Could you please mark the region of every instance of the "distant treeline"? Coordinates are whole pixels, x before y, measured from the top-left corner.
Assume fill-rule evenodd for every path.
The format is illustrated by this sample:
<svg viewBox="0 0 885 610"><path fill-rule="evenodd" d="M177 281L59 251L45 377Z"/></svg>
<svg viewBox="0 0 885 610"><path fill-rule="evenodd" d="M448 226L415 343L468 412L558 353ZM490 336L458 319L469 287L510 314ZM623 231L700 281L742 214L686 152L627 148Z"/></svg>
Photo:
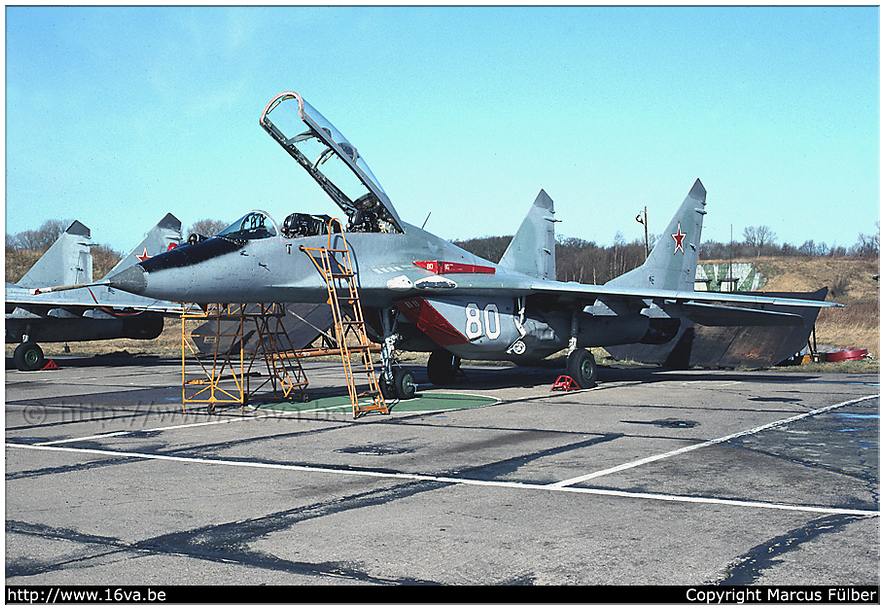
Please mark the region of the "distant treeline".
<svg viewBox="0 0 885 610"><path fill-rule="evenodd" d="M572 237L558 237L556 244L556 274L558 280L602 284L642 264L646 257L646 249L643 239L626 242L619 232L610 246L600 246L595 243ZM831 246L809 240L797 247L787 243L777 245L775 234L765 226L759 227L749 227L744 230L744 241L725 244L711 240L701 243L699 255L700 260L723 260L765 257L830 257L879 258L879 234L861 235L853 247ZM499 261L511 240L511 236L493 236L452 242L457 246L493 262Z"/></svg>

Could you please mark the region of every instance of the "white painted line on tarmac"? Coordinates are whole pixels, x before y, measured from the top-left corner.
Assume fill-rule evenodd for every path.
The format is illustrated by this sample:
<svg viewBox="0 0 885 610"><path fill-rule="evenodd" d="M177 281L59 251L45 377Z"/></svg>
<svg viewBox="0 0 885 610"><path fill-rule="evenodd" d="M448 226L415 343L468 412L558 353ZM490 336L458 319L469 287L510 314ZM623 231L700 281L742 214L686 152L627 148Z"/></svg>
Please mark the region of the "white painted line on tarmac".
<svg viewBox="0 0 885 610"><path fill-rule="evenodd" d="M838 408L868 400L879 398L878 394L863 397L828 406L782 420L777 421L754 428L701 443L684 447L668 452L644 458L607 469L561 481L547 485L555 490L563 488L610 474L634 468L646 464L725 442L739 437L751 435L762 431L816 415Z"/></svg>
<svg viewBox="0 0 885 610"><path fill-rule="evenodd" d="M116 457L125 457L173 462L285 471L371 477L381 479L393 479L431 482L564 493L572 493L700 504L710 504L818 513L863 516L880 516L878 511L781 504L723 499L598 489L565 487L504 481L495 481L416 474L371 471L260 462L178 456L159 454L13 443L6 443L6 449L25 449L75 453Z"/></svg>

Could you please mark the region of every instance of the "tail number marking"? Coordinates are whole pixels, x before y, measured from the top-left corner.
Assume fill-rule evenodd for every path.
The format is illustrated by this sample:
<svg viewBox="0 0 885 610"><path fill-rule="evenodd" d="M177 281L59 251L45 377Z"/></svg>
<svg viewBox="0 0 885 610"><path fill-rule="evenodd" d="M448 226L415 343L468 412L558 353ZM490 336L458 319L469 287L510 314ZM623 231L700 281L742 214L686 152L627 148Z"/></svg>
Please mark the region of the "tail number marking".
<svg viewBox="0 0 885 610"><path fill-rule="evenodd" d="M501 331L499 313L496 303L490 303L481 311L476 303L468 303L465 308L466 322L466 335L468 339L472 340L480 338L484 335L493 340L499 337Z"/></svg>

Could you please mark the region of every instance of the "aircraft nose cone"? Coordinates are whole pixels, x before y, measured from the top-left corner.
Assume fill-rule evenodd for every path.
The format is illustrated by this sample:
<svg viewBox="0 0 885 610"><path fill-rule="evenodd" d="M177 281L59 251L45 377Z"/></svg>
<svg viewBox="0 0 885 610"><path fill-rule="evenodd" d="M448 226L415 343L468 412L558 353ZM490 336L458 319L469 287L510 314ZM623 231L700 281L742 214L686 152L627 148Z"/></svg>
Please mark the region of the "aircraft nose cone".
<svg viewBox="0 0 885 610"><path fill-rule="evenodd" d="M113 276L108 279L110 287L118 289L135 294L143 294L147 287L146 272L140 264L136 264Z"/></svg>

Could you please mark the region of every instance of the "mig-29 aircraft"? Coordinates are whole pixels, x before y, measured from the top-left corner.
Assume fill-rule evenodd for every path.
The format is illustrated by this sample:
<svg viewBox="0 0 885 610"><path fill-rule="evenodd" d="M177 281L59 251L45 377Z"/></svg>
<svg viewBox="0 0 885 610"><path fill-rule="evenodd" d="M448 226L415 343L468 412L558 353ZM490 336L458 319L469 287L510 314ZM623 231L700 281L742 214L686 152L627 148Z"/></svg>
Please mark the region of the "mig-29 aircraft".
<svg viewBox="0 0 885 610"><path fill-rule="evenodd" d="M542 189L499 263L489 262L403 220L356 148L323 116L294 91L275 96L260 116L260 125L305 169L349 218L345 229L328 217L293 212L280 226L264 211L251 211L214 237L155 256L108 278L108 286L156 299L204 304L217 303L326 302L328 298L326 282L304 248L340 247L344 236L349 247L365 319L375 340L382 344L381 390L388 396L407 398L416 392L412 375L395 364L392 349L430 352L426 370L432 384L446 384L454 380L461 358L521 362L540 359L568 347L567 372L581 388L594 387L598 371L588 347L640 343L666 343L678 333L681 316L703 325L787 326L804 324L801 316L764 309L777 304L818 308L836 305L819 301L693 291L707 191L697 180L644 264L602 286L555 281L554 207L551 199Z"/></svg>
<svg viewBox="0 0 885 610"><path fill-rule="evenodd" d="M6 283L5 343L19 343L14 352L13 360L18 370L36 370L45 366L45 358L38 342L66 342L121 338L152 339L158 337L163 328L163 312L181 311L181 304L165 303L115 290L104 283L92 284L91 230L78 221L74 221L28 272L16 284ZM181 240L181 223L174 215L168 214L149 231L145 238L106 275L106 279L135 264L178 245ZM35 294L37 287L58 283L71 290L63 293Z"/></svg>

